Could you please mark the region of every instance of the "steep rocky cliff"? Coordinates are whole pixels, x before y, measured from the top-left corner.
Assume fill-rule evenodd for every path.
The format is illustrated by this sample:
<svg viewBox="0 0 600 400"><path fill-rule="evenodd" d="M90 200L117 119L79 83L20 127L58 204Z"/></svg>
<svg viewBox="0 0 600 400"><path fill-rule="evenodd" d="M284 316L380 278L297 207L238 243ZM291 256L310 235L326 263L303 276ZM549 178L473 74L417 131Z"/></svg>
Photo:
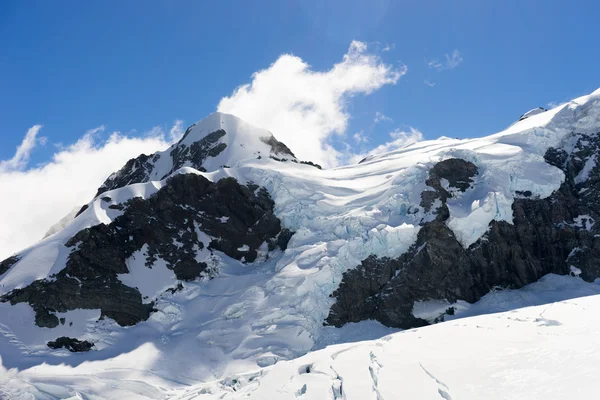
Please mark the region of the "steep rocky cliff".
<svg viewBox="0 0 600 400"><path fill-rule="evenodd" d="M475 302L494 288L518 288L536 281L547 273L564 274L573 273L590 282L600 276L600 226L595 223L600 216L600 168L595 161L600 153L600 140L598 135L574 134L565 140L566 146L558 149L550 148L545 155L546 162L561 169L567 177L559 189L548 198L536 199L527 191L519 193L512 206L514 222L492 221L486 234L467 248L463 247L446 223L449 217L447 199L452 197L452 193L442 187L439 180L446 179L450 189L463 191L473 190L471 178L475 177L477 169L472 163L458 159L448 159L438 163L430 170L427 185L433 189L422 192L422 206L428 211L437 200L439 204L433 221L424 223L416 242L406 254L394 259L370 256L358 266L345 273L339 288L332 295L336 300L326 322L339 327L348 322L375 319L389 326L407 328L424 325L428 322L413 315L413 304L418 301L443 300L451 304L459 300Z"/></svg>

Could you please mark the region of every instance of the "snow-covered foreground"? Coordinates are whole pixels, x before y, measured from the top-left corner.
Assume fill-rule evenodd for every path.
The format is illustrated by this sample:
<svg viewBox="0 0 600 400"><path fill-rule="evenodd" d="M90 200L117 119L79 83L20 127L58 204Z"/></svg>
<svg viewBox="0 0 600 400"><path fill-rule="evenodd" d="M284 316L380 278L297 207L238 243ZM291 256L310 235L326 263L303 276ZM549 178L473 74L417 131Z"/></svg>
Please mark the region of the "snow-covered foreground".
<svg viewBox="0 0 600 400"><path fill-rule="evenodd" d="M600 284L585 284L579 278L549 275L540 281L517 291L504 291L491 293L456 317L492 311L509 310L504 312L456 319L428 327L388 334L392 331L369 321L340 328L327 328L324 337L325 341L347 341L311 352L302 357L263 368L252 368L244 373L228 375L218 380L193 385L185 358L177 372L189 384L161 378L152 372L165 358L158 344L146 343L131 351L106 360L85 362L73 367L69 365L40 365L20 371L3 369L0 373L0 397L4 399L54 399L58 398L89 399L312 399L316 400L333 399L360 400L369 399L534 399L597 398L596 378L600 368ZM541 305L518 309L514 307L536 304ZM357 342L378 335L383 337ZM199 364L210 360L194 359ZM191 359L199 356L189 353Z"/></svg>

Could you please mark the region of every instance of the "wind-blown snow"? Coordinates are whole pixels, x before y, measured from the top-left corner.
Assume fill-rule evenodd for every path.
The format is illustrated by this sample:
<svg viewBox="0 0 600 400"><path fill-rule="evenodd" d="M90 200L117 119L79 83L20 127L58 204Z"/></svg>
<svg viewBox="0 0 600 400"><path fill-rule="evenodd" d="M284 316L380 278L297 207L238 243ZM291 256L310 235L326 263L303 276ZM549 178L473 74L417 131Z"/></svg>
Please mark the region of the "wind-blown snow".
<svg viewBox="0 0 600 400"><path fill-rule="evenodd" d="M600 91L549 111L533 115L492 136L479 139L445 139L421 142L386 154L375 156L360 164L325 171L299 163L282 163L268 157L270 147L256 138L271 135L232 116L217 113L198 123L182 141L187 145L222 127L228 149L203 164L208 172L200 172L187 166L174 173L198 173L214 181L231 175L243 183L252 182L267 188L275 203L275 212L285 227L295 232L285 252L272 255L266 262L245 265L218 252L210 259L219 274L218 279L186 283L175 293L164 293L165 286L174 286L173 276L158 263L150 272L141 261L143 250L127 261L131 272L118 276L124 283L140 287L143 295L155 301L157 310L149 320L124 329L110 320L91 321L88 314L71 318L78 324L77 337L94 342L98 351L73 355L48 349L44 342L60 336L59 330L34 327L32 310L25 304L12 307L0 303L0 352L5 370L1 380L11 388L21 387L36 395L73 396L78 391L112 397L162 398L168 393L185 398L209 398L227 392L230 399L257 388L253 398L274 398L261 390L279 390L296 398L337 398L312 396L328 390L346 399L405 392L407 398L416 387L429 387L431 395L474 398L494 396L494 392L483 395L483 387L523 387L501 379L492 380L494 369L473 370L473 385L468 385L445 364L435 364L433 355L449 350L447 360L468 363L452 345L464 332L476 355L480 350L483 358L492 356L483 344L497 342L515 346L519 357L524 357L521 346L563 345L568 332L584 333L567 312L568 303L553 307L560 312L553 320L562 320L567 330L548 342L530 343L505 328L507 324L519 325L528 336L547 332L527 311L521 311L527 323L510 322L509 317L488 317L480 324L491 328L487 337L475 322L458 321L402 334L360 346L353 352L347 344L284 363L328 342L327 337L352 337L351 333L338 336L322 326L333 300L329 296L341 282L342 274L372 254L397 258L415 242L421 222L430 218L419 206L429 169L442 159L461 158L474 163L480 171L472 187L450 199L448 225L466 248L484 236L491 220L512 221L512 202L518 191L531 191L533 197L546 198L562 184L563 172L544 162L543 156L548 147L557 146L572 132L592 133L600 124ZM150 182L136 184L104 193L111 201L96 199L64 229L19 254L22 259L0 278L0 294L61 271L70 251L63 244L79 230L101 223L109 223L121 212L108 207L136 196L148 198L166 184L158 180L171 170L172 163L167 150L154 165ZM241 377L235 381L206 383L276 364L263 380L264 370ZM303 363L313 363L318 374L296 374ZM171 391L184 385L199 385L207 392ZM24 311L23 319L9 318L3 308L17 309ZM416 311L431 314L446 304L421 308ZM352 371L354 365L363 365L367 375ZM580 318L590 318L586 310L579 310ZM398 376L406 377L405 386L398 382ZM590 335L600 324L588 326ZM506 356L506 365L517 360ZM332 356L341 349L345 356ZM540 384L549 382L538 376Z"/></svg>

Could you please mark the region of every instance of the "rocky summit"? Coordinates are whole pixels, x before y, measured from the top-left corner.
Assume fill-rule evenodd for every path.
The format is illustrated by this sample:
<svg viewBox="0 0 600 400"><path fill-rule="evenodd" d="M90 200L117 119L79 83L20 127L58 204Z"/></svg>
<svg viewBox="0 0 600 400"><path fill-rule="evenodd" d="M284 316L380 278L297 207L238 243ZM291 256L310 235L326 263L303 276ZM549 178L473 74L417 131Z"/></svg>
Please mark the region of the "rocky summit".
<svg viewBox="0 0 600 400"><path fill-rule="evenodd" d="M477 139L441 139L418 142L384 154L368 156L359 163L329 170L300 159L272 133L227 114L216 113L189 127L181 139L165 151L137 157L107 178L90 201L58 231L0 263L0 347L3 368L25 370L42 363L56 373L65 359L79 376L94 370L96 392L112 385L111 378L96 371L141 365L135 376L156 399L185 393L193 396L233 396L260 393L260 382L275 381L275 372L287 382L326 379L327 391L336 399L344 398L345 382L335 360L343 352L328 354L328 361L301 361L307 352L374 332L413 328L471 315L495 298L511 299L550 282L567 282L589 292L600 271L600 166L600 95L598 91L552 109L534 108L500 133ZM369 365L370 393L377 393L378 374L387 367L374 344L371 350L350 351ZM292 391L298 400L317 387L304 383ZM70 396L79 387L65 376L61 383ZM544 317L544 310L534 321L545 326L557 326L558 322ZM450 390L428 372L444 394Z"/></svg>

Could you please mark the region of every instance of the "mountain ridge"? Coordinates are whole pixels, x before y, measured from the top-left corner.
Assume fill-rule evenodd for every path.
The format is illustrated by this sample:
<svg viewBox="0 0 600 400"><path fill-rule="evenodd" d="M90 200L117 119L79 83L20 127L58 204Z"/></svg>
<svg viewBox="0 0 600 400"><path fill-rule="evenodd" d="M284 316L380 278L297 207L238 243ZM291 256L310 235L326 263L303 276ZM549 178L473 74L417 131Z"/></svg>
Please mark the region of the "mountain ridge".
<svg viewBox="0 0 600 400"><path fill-rule="evenodd" d="M65 229L0 263L0 323L29 349L26 353L5 332L0 337L4 367L26 369L40 362L55 364L65 361L66 349L50 349L48 345L87 349L87 353L73 356L80 360L103 359L133 353L147 345L155 346L162 362L151 367L155 375L180 382L184 371L194 371L195 379L207 381L270 366L308 353L331 327L375 319L390 327L410 328L443 320L468 302L478 301L498 287L523 287L548 273L571 274L592 282L600 273L593 263L600 255L599 212L600 169L595 161L600 151L600 90L545 112L535 113L499 133L482 138L430 140L370 158L359 164L324 171L297 161L288 147L231 116L213 115L210 124L191 126L181 140L159 156L146 156L134 160L108 179L95 197ZM135 294L135 304L143 305L143 316L123 309L128 289ZM128 287L107 307L101 289ZM247 134L252 134L251 145L235 146ZM434 311L420 312L424 304L436 304ZM25 316L12 321L17 309ZM87 295L89 284L97 291Z"/></svg>

